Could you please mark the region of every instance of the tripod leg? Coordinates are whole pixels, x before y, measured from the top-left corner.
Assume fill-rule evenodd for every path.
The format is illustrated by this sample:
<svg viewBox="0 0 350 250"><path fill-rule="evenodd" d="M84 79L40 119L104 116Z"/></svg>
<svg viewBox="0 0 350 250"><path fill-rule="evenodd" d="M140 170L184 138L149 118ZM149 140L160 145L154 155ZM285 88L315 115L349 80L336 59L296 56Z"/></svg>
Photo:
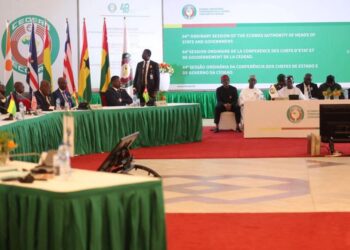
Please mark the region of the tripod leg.
<svg viewBox="0 0 350 250"><path fill-rule="evenodd" d="M329 146L331 154L334 154L335 151L333 138L331 137L329 140Z"/></svg>
<svg viewBox="0 0 350 250"><path fill-rule="evenodd" d="M156 171L152 169L142 165L139 165L135 164L133 169L136 170L142 170L146 172L147 172L148 175L156 177L161 177Z"/></svg>

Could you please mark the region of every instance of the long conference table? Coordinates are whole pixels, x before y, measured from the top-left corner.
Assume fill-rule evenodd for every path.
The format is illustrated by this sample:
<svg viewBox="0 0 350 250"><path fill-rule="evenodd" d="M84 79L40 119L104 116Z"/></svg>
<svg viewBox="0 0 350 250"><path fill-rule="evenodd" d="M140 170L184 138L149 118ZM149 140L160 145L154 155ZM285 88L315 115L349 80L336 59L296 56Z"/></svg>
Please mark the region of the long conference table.
<svg viewBox="0 0 350 250"><path fill-rule="evenodd" d="M155 107L127 107L105 108L96 110L78 111L69 112L74 116L75 138L74 142L75 150L75 154L79 155L92 153L109 152L119 141L123 137L134 132L139 131L140 135L133 145L135 147L142 147L166 145L201 141L202 137L202 117L199 104L168 104L167 106ZM24 120L10 122L6 121L0 121L0 130L12 133L18 146L14 153L25 153L34 152L39 153L52 149L57 149L62 141L63 130L62 119L64 112L54 112L56 111L37 116L29 116ZM20 160L34 160L27 157Z"/></svg>
<svg viewBox="0 0 350 250"><path fill-rule="evenodd" d="M319 112L321 104L350 104L350 100L277 100L275 101L254 101L245 103L244 112L244 137L247 138L297 138L305 138L312 133L319 136Z"/></svg>
<svg viewBox="0 0 350 250"><path fill-rule="evenodd" d="M16 181L2 182L1 177L10 173L2 171L0 166L0 249L13 250L25 249L30 250L82 250L89 249L98 250L121 249L140 250L161 250L166 249L166 239L164 205L161 180L157 178L106 173L74 169L68 178L55 177L46 181L37 181L27 184ZM11 162L10 165L22 168L31 168L35 165L23 162Z"/></svg>

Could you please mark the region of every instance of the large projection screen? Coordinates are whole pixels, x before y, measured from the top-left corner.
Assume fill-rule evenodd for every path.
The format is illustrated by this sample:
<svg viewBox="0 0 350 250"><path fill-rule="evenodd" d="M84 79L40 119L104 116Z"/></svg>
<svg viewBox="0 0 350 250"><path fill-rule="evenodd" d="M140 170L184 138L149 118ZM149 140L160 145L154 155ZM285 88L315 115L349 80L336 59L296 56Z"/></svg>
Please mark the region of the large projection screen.
<svg viewBox="0 0 350 250"><path fill-rule="evenodd" d="M90 60L91 83L94 90L99 89L100 83L101 57L103 20L106 19L109 47L109 56L112 75L120 75L121 61L122 57L124 36L123 37L124 23L124 17L126 17L127 39L127 43L128 51L131 55L131 63L134 70L138 61L142 60L141 56L144 49L149 49L153 52L151 59L160 63L163 57L162 44L162 0L156 0L147 1L137 0L121 1L107 0L78 0L80 25L79 36L81 45L82 27L82 22L84 17L86 21Z"/></svg>
<svg viewBox="0 0 350 250"><path fill-rule="evenodd" d="M212 89L218 86L220 74L229 74L232 82L239 87L245 86L249 75L256 75L258 82L258 87L265 88L276 81L276 76L281 73L293 75L296 82L302 82L305 73L312 73L314 82L319 83L324 82L327 75L334 74L337 82L341 83L343 87L350 86L350 3L346 0L311 0L307 1L299 0L290 1L270 0L263 1L257 0L250 0L246 1L232 0L201 1L197 0L187 1L180 1L163 0L164 31L164 60L174 66L176 71L171 80L173 89L191 90L196 89Z"/></svg>

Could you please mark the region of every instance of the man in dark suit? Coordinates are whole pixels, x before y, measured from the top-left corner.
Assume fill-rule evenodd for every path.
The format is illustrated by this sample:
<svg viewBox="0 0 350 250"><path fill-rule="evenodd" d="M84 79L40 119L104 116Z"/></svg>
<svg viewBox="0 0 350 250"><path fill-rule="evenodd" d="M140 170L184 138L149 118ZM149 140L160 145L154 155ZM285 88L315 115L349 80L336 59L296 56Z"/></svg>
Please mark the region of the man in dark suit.
<svg viewBox="0 0 350 250"><path fill-rule="evenodd" d="M134 79L133 86L140 100L141 105L144 106L146 101L143 96L145 89L147 90L150 99L147 103L147 105L151 106L155 105L156 94L159 89L159 80L160 76L158 63L150 60L151 52L148 48L143 51L142 57L144 61L139 62L137 65Z"/></svg>
<svg viewBox="0 0 350 250"><path fill-rule="evenodd" d="M0 113L2 114L6 114L7 112L7 108L6 103L7 101L5 93L6 91L5 85L3 85L0 81Z"/></svg>
<svg viewBox="0 0 350 250"><path fill-rule="evenodd" d="M105 94L106 102L107 100L107 106L125 106L126 104L130 104L133 102L132 99L125 90L120 88L121 84L119 76L113 76L111 79L111 85L108 89Z"/></svg>
<svg viewBox="0 0 350 250"><path fill-rule="evenodd" d="M332 75L328 75L326 79L326 82L320 85L319 90L319 99L325 99L325 95L323 94L329 93L326 95L331 94L329 99L334 99L334 94L335 92L339 92L340 95L337 97L340 99L345 99L341 85L335 82L335 77Z"/></svg>
<svg viewBox="0 0 350 250"><path fill-rule="evenodd" d="M51 86L50 82L46 81L47 80L42 80L38 91L34 92L34 96L35 96L38 108L44 111L52 111L53 109L51 102Z"/></svg>
<svg viewBox="0 0 350 250"><path fill-rule="evenodd" d="M216 125L214 132L218 132L219 131L218 126L220 120L220 116L222 112L227 111L231 111L235 113L235 117L237 125L237 131L240 132L239 125L241 119L241 115L240 108L238 105L238 93L236 88L230 85L230 80L228 75L222 75L221 80L222 86L216 89L217 104L215 108L214 122Z"/></svg>
<svg viewBox="0 0 350 250"><path fill-rule="evenodd" d="M17 111L19 111L19 104L21 101L28 111L29 110L31 109L31 100L24 96L24 87L23 83L18 81L14 83L14 88L16 90L11 93L12 97L13 96L16 106ZM6 107L8 107L10 99L10 95L7 99L7 103Z"/></svg>
<svg viewBox="0 0 350 250"><path fill-rule="evenodd" d="M73 107L73 103L72 98L68 90L67 89L67 82L63 77L59 77L61 78L58 78L58 84L59 88L55 91L52 94L52 104L56 106L58 102L57 103L57 99L59 99L60 107L63 108L65 107L67 101L69 108L71 108Z"/></svg>
<svg viewBox="0 0 350 250"><path fill-rule="evenodd" d="M298 87L304 95L306 99L318 99L319 95L318 87L317 84L313 83L312 82L312 74L308 73L304 75L304 82L297 85L296 84L297 89Z"/></svg>

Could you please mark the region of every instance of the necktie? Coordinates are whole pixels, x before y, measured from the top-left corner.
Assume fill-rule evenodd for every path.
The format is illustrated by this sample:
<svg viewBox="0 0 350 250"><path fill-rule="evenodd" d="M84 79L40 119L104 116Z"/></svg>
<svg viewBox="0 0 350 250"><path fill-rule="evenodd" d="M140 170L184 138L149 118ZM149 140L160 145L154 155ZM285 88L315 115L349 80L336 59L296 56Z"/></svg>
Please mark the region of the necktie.
<svg viewBox="0 0 350 250"><path fill-rule="evenodd" d="M311 99L312 98L311 94L310 87L311 86L307 85L307 90L308 98Z"/></svg>
<svg viewBox="0 0 350 250"><path fill-rule="evenodd" d="M145 73L146 65L146 61L144 61L142 71L142 83L145 83L145 78L146 74Z"/></svg>
<svg viewBox="0 0 350 250"><path fill-rule="evenodd" d="M69 107L70 106L70 102L69 104L68 99L65 91L63 91L61 92L64 99L67 104L68 102Z"/></svg>
<svg viewBox="0 0 350 250"><path fill-rule="evenodd" d="M147 85L147 80L148 66L148 61L144 61L143 68L143 77L142 79L144 84Z"/></svg>

